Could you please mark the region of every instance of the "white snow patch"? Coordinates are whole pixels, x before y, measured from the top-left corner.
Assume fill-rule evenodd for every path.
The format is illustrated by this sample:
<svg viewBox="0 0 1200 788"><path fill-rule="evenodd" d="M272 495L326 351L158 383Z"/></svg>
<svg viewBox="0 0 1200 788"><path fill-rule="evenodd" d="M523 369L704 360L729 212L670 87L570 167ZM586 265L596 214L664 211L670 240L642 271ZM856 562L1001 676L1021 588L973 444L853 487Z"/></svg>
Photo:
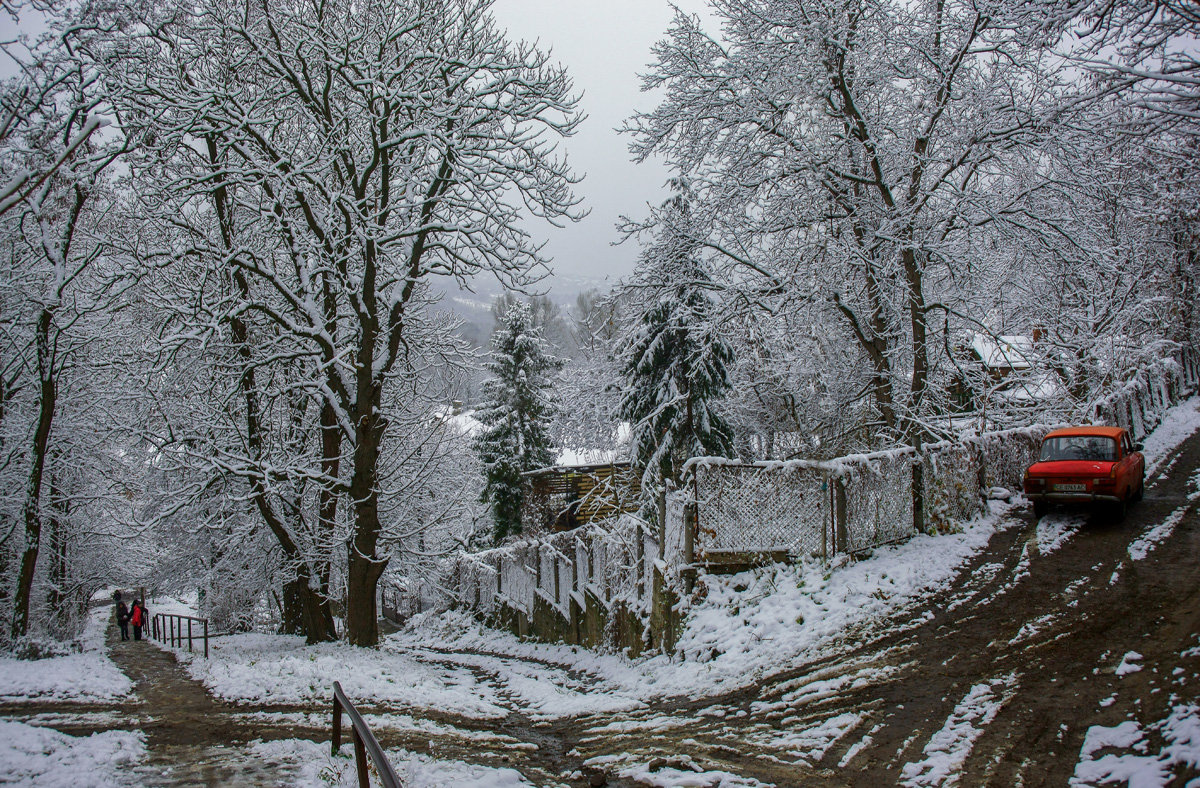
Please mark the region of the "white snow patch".
<svg viewBox="0 0 1200 788"><path fill-rule="evenodd" d="M401 749L387 751L385 755L405 788L517 788L533 785L514 769L483 766L452 760L443 760ZM297 773L289 784L295 788L349 788L357 784L352 744L345 744L336 757L331 755L328 745L301 739L289 739L268 742L258 741L250 745L252 752L259 757L292 765Z"/></svg>
<svg viewBox="0 0 1200 788"><path fill-rule="evenodd" d="M799 730L774 731L749 737L750 741L777 749L785 750L811 764L819 761L833 744L858 726L864 717L863 713L846 712L826 719L813 726Z"/></svg>
<svg viewBox="0 0 1200 788"><path fill-rule="evenodd" d="M1133 749L1140 754L1146 751L1145 737L1138 723L1130 720L1111 727L1093 726L1088 729L1070 786L1088 786L1114 782L1123 782L1134 788L1146 788L1165 785L1169 775L1160 761L1155 757L1138 754L1120 754L1108 753L1096 759L1094 754L1103 749Z"/></svg>
<svg viewBox="0 0 1200 788"><path fill-rule="evenodd" d="M1017 682L1016 674L1010 674L974 686L955 708L940 731L934 734L922 752L926 757L921 761L909 763L903 766L901 784L908 786L953 786L959 782L958 771L969 755L975 742L1011 695L1011 689Z"/></svg>
<svg viewBox="0 0 1200 788"><path fill-rule="evenodd" d="M9 657L0 657L0 702L34 702L67 701L86 703L114 702L127 698L133 690L133 682L109 659L104 646L105 633L112 609L108 606L91 610L81 641L82 653L37 660L20 660Z"/></svg>
<svg viewBox="0 0 1200 788"><path fill-rule="evenodd" d="M1137 663L1142 659L1142 655L1135 651L1130 651L1124 655L1122 661L1115 670L1116 676L1122 676L1141 671L1144 667Z"/></svg>
<svg viewBox="0 0 1200 788"><path fill-rule="evenodd" d="M1162 522L1142 534L1128 546L1127 551L1132 560L1142 560L1160 543L1169 537L1187 513L1188 506L1184 506L1175 510Z"/></svg>
<svg viewBox="0 0 1200 788"><path fill-rule="evenodd" d="M1079 528L1085 523L1085 518L1075 514L1047 514L1038 520L1036 531L1036 536L1038 551L1041 555L1046 555L1057 550L1078 532Z"/></svg>
<svg viewBox="0 0 1200 788"><path fill-rule="evenodd" d="M639 764L635 766L622 768L618 771L619 775L633 780L641 784L658 788L766 788L765 784L754 779L719 770L706 770L687 755L676 755L671 758L671 762L687 768L660 765L652 770L649 764ZM592 759L587 763L598 765L599 759Z"/></svg>
<svg viewBox="0 0 1200 788"><path fill-rule="evenodd" d="M145 754L144 737L140 732L107 731L84 737L73 737L53 730L11 721L0 721L0 783L7 785L28 785L40 788L76 788L81 785L104 788L128 783L121 779L123 769L138 762Z"/></svg>

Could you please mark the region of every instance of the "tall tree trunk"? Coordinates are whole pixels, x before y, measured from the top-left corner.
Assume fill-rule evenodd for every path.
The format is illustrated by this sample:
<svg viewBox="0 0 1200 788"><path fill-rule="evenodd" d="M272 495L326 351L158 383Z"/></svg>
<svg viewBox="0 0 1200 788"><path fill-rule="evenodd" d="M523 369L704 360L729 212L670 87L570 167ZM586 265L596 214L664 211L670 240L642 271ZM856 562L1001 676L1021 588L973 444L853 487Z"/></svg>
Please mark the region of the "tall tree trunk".
<svg viewBox="0 0 1200 788"><path fill-rule="evenodd" d="M21 561L14 601L11 635L13 641L27 634L30 598L40 547L42 523L41 518L41 490L50 435L56 404L57 391L49 338L53 315L52 309L43 308L37 325L36 344L40 383L39 400L39 414L32 447L32 460L27 484L23 515L25 527L25 546Z"/></svg>
<svg viewBox="0 0 1200 788"><path fill-rule="evenodd" d="M303 600L303 590L300 586L301 582L299 579L293 579L283 584L282 591L281 618L281 634L297 635L306 634Z"/></svg>
<svg viewBox="0 0 1200 788"><path fill-rule="evenodd" d="M286 560L297 566L297 578L291 588L298 595L303 612L304 633L309 644L335 640L336 632L327 596L314 588L313 571L268 499L266 487L261 479L252 479L251 485L252 496L260 513L279 543ZM230 320L231 335L244 366L239 382L246 410L247 443L254 461L260 460L263 441L259 402L247 324L241 317L235 317ZM222 176L218 175L216 181L218 185L212 192L225 251L232 253L235 248L233 218L228 204L229 194ZM211 134L206 137L207 152L214 171L219 173L221 160L215 137ZM249 299L249 285L243 273L235 268L232 278L240 296Z"/></svg>
<svg viewBox="0 0 1200 788"><path fill-rule="evenodd" d="M927 328L927 319L923 291L923 273L920 261L914 249L910 245L901 255L907 283L912 355L912 374L908 412L904 418L904 435L906 442L919 448L922 441L924 428L919 419L920 408L927 390L929 370Z"/></svg>
<svg viewBox="0 0 1200 788"><path fill-rule="evenodd" d="M377 482L379 450L386 423L380 413L380 386L374 381L369 381L369 388L363 394L357 414L353 477L350 490L354 508L355 528L348 549L346 630L349 642L354 645L372 647L378 644L378 614L376 600L377 585L388 561L376 555L381 526L378 510L378 486Z"/></svg>

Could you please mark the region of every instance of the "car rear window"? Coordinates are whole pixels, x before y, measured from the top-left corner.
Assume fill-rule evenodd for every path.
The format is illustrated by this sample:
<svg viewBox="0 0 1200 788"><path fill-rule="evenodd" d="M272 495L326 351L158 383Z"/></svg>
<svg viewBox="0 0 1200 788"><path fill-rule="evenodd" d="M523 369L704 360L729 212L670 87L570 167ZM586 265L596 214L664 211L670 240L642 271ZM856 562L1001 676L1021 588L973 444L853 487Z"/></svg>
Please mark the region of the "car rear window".
<svg viewBox="0 0 1200 788"><path fill-rule="evenodd" d="M1062 436L1044 439L1039 460L1044 461L1077 460L1104 461L1115 461L1118 455L1116 441L1111 438L1099 436Z"/></svg>

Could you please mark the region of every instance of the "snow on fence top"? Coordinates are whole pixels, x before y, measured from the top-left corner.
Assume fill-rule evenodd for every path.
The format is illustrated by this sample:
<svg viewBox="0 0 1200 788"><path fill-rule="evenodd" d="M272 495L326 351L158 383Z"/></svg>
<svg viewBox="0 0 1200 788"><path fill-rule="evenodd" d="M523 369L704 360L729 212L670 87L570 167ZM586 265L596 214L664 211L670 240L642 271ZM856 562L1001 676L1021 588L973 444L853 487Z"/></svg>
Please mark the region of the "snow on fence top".
<svg viewBox="0 0 1200 788"><path fill-rule="evenodd" d="M671 575L696 563L722 561L722 557L785 553L796 556L857 552L909 537L920 522L929 530L969 519L982 510L987 491L993 488L1019 489L1025 468L1035 460L1042 439L1053 427L1036 425L925 445L919 455L912 447L846 456L827 461L741 462L711 457L694 458L684 467L689 483L668 496L662 537L638 518L629 514L509 547L458 556L448 568L448 587L457 603L491 614L499 600L529 616L539 598L569 619L571 603L584 606L587 593L605 607L622 600L635 609L646 610L657 558ZM1167 408L1194 392L1200 379L1200 365L1194 352L1145 367L1110 395L1083 410L1081 421L1123 425L1139 440L1159 423Z"/></svg>
<svg viewBox="0 0 1200 788"><path fill-rule="evenodd" d="M538 599L568 618L571 601L583 607L586 594L590 593L601 604L607 606L618 600L640 604L652 582L652 565L659 556L658 538L640 518L626 514L611 520L509 546L459 556L448 566L446 587L453 590L453 602L491 614L497 601L530 616Z"/></svg>

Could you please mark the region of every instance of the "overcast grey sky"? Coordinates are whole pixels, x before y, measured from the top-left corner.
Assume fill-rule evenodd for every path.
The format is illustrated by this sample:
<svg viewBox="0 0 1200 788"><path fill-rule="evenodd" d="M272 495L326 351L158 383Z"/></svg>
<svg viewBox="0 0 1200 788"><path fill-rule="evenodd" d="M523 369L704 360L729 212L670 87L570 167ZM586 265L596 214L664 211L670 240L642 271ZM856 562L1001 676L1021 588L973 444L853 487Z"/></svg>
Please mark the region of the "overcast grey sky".
<svg viewBox="0 0 1200 788"><path fill-rule="evenodd" d="M582 221L559 230L541 221L529 226L537 239L548 240L546 251L553 258L556 274L614 279L631 271L638 251L634 243L612 247L618 236L614 228L619 215L644 216L647 202L658 203L665 197L666 168L654 163L634 166L627 150L629 138L614 131L637 109L651 109L655 98L640 91L640 77L651 60L651 46L664 35L674 13L667 0L497 0L492 8L500 26L508 28L511 38L537 41L568 69L577 90L583 92L582 108L589 116L575 136L561 143L574 169L586 177L576 190L592 213ZM683 11L707 17L707 0L675 0ZM0 13L0 35L7 37L14 33L11 17ZM11 62L0 63L0 77L12 74ZM26 18L21 28L32 30Z"/></svg>
<svg viewBox="0 0 1200 788"><path fill-rule="evenodd" d="M646 202L661 202L668 173L660 164L633 165L627 149L629 138L614 131L637 109L651 109L655 98L640 92L640 78L651 59L650 47L665 33L674 12L665 0L495 0L494 13L501 26L507 26L512 39L536 40L567 68L583 98L582 107L588 117L575 136L562 143L575 170L587 176L576 189L592 212L584 221L560 230L541 222L529 226L537 237L548 239L547 253L554 258L556 271L566 275L621 276L631 271L638 252L632 242L615 248L611 244L618 237L614 227L619 215L644 216ZM705 16L706 0L676 0L676 4L686 12Z"/></svg>

